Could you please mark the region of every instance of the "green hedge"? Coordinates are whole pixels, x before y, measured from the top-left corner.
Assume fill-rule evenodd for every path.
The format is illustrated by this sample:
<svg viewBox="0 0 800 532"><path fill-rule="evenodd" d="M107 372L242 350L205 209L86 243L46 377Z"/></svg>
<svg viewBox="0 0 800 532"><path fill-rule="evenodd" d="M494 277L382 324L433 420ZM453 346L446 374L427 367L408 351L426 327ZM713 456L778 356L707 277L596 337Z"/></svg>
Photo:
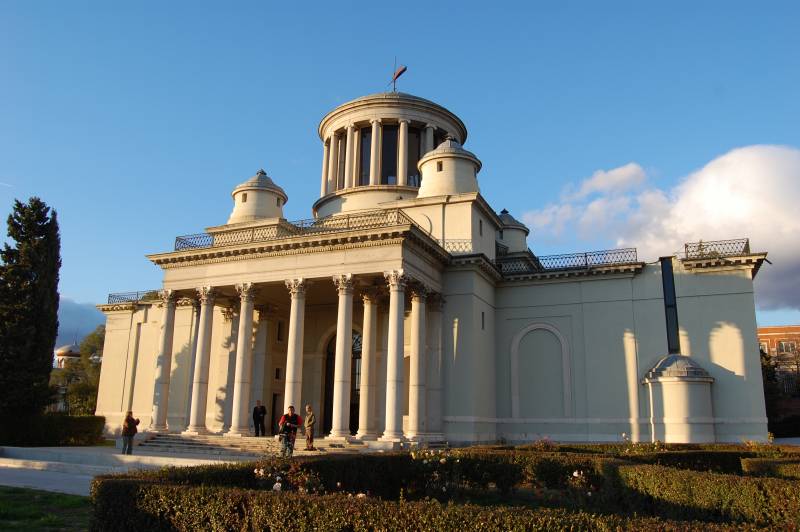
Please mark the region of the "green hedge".
<svg viewBox="0 0 800 532"><path fill-rule="evenodd" d="M94 503L92 530L146 530L150 532L165 530L416 530L444 531L487 530L608 530L674 531L691 529L714 530L728 530L726 526L700 522L672 521L649 517L628 517L549 508L529 508L444 504L437 501L392 502L371 498L359 498L340 494L316 496L230 488L188 487L98 477L92 484L92 496Z"/></svg>
<svg viewBox="0 0 800 532"><path fill-rule="evenodd" d="M745 458L741 460L742 471L750 475L761 476L768 476L787 479L793 479L800 480L800 462L797 458L779 459Z"/></svg>
<svg viewBox="0 0 800 532"><path fill-rule="evenodd" d="M63 414L46 414L36 417L17 419L0 419L0 445L27 446L86 446L102 443L105 420L104 416L70 416Z"/></svg>
<svg viewBox="0 0 800 532"><path fill-rule="evenodd" d="M781 479L748 477L677 469L654 465L622 465L617 468L619 501L631 511L658 515L675 519L697 519L715 521L749 522L765 526L800 526L800 487L797 482Z"/></svg>

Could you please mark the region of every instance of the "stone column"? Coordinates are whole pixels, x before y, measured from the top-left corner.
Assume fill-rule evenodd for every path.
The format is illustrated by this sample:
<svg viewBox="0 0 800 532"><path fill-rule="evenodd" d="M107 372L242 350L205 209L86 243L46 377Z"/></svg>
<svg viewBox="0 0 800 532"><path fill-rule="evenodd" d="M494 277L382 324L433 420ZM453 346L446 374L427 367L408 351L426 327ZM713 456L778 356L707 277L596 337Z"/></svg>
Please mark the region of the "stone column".
<svg viewBox="0 0 800 532"><path fill-rule="evenodd" d="M268 317L270 312L274 312L274 308L270 305L260 305L255 308L258 313L258 320L257 324L253 350L253 364L251 386L251 402L254 406L256 400L261 400L264 405L266 400L264 391L266 361L268 356L269 342L269 324Z"/></svg>
<svg viewBox="0 0 800 532"><path fill-rule="evenodd" d="M397 184L405 186L407 183L408 141L408 129L409 121L405 119L400 119L399 124L398 151L397 170Z"/></svg>
<svg viewBox="0 0 800 532"><path fill-rule="evenodd" d="M296 410L300 412L301 404L303 360L304 315L305 303L305 290L308 283L302 278L286 280L286 285L290 292L291 297L290 320L287 341L287 355L285 379L284 407L282 411L286 412L289 406L294 406Z"/></svg>
<svg viewBox="0 0 800 532"><path fill-rule="evenodd" d="M323 144L323 154L322 163L321 182L320 197L321 197L327 194L329 189L328 178L329 149L329 145L326 140Z"/></svg>
<svg viewBox="0 0 800 532"><path fill-rule="evenodd" d="M376 370L377 324L378 292L376 288L371 288L363 291L362 295L363 305L363 321L360 390L359 417L358 431L356 437L362 440L373 440L377 437L374 429L375 403L374 374Z"/></svg>
<svg viewBox="0 0 800 532"><path fill-rule="evenodd" d="M430 124L426 124L425 128L424 137L423 151L423 155L426 153L435 149L434 142L434 138L435 126Z"/></svg>
<svg viewBox="0 0 800 532"><path fill-rule="evenodd" d="M329 157L328 172L327 176L329 184L328 189L331 193L336 191L338 187L338 160L339 148L338 146L339 140L335 133L332 133L330 138L329 149Z"/></svg>
<svg viewBox="0 0 800 532"><path fill-rule="evenodd" d="M398 442L403 440L403 405L402 398L403 394L404 318L404 303L406 279L402 270L393 270L384 274L388 284L390 297L389 306L389 311L386 382L386 405L385 430L380 439L381 441Z"/></svg>
<svg viewBox="0 0 800 532"><path fill-rule="evenodd" d="M345 165L344 170L345 171L344 182L344 188L350 188L354 186L353 174L355 145L355 125L351 124L346 127Z"/></svg>
<svg viewBox="0 0 800 532"><path fill-rule="evenodd" d="M350 434L349 424L350 410L350 385L352 354L352 276L348 274L333 276L333 281L336 286L338 294L338 308L333 398L331 438L349 438Z"/></svg>
<svg viewBox="0 0 800 532"><path fill-rule="evenodd" d="M427 377L426 381L427 387L427 425L426 429L427 433L426 440L431 441L441 441L443 437L442 414L442 331L443 307L444 301L440 294L435 294L428 297L426 304L428 312L427 327Z"/></svg>
<svg viewBox="0 0 800 532"><path fill-rule="evenodd" d="M409 417L408 438L419 440L426 431L426 376L425 367L426 327L425 322L427 289L418 284L412 287L410 364L409 383Z"/></svg>
<svg viewBox="0 0 800 532"><path fill-rule="evenodd" d="M231 428L225 436L240 436L249 435L250 389L250 381L252 370L252 365L254 290L253 283L242 283L235 287L240 296L240 315L237 339L237 345L234 382L232 417Z"/></svg>
<svg viewBox="0 0 800 532"><path fill-rule="evenodd" d="M371 132L370 159L370 185L379 185L381 178L381 119L372 119L371 124L372 128Z"/></svg>
<svg viewBox="0 0 800 532"><path fill-rule="evenodd" d="M185 433L194 435L206 433L206 413L211 345L211 339L215 293L213 287L207 286L197 289L200 305L200 316L198 329L197 350L192 387L192 393L190 417L189 425Z"/></svg>
<svg viewBox="0 0 800 532"><path fill-rule="evenodd" d="M185 420L184 431L188 426L191 413L192 385L194 381L194 375L198 350L198 341L200 318L200 313L201 309L199 300L193 297L191 300L192 311L191 344L191 355L189 363L189 368L187 396L184 420Z"/></svg>
<svg viewBox="0 0 800 532"><path fill-rule="evenodd" d="M162 301L163 311L156 362L155 380L153 406L150 430L156 432L165 432L167 428L167 418L173 342L174 326L176 303L176 297L173 290L161 290L160 295Z"/></svg>

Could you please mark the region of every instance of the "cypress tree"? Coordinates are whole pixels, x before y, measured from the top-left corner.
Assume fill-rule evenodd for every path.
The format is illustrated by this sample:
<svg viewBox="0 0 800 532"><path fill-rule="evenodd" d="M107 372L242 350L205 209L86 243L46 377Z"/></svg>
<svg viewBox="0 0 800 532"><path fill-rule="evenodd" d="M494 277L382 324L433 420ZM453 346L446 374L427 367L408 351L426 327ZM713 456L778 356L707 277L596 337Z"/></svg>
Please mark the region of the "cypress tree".
<svg viewBox="0 0 800 532"><path fill-rule="evenodd" d="M0 253L0 371L0 418L17 419L41 414L51 399L49 376L52 368L53 352L58 326L57 314L59 302L58 285L60 264L60 239L56 212L37 197L31 197L27 204L16 200L12 214L8 218L8 235L15 245L5 244Z"/></svg>

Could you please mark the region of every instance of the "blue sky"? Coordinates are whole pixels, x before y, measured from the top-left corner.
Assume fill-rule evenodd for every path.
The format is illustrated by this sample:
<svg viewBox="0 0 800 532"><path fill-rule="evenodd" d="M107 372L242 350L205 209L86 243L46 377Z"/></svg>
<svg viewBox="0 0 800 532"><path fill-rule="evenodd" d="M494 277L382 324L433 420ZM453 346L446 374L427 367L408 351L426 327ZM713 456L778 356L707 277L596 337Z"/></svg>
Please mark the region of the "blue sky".
<svg viewBox="0 0 800 532"><path fill-rule="evenodd" d="M171 249L175 235L197 232L226 220L231 208L230 190L262 166L290 195L285 214L289 219L306 218L319 190L321 146L315 129L324 113L348 99L386 89L395 57L409 68L397 88L441 103L463 118L470 132L467 147L482 159L481 189L491 204L528 220L549 205L563 203L569 191L594 174L635 162L647 176L639 188L663 190L669 198L685 178L734 148L773 144L800 149L800 30L800 8L796 2L638 2L402 3L282 3L138 2L134 3L5 1L0 6L0 212L4 220L14 199L37 195L58 209L62 232L62 296L78 302L101 303L108 292L146 289L160 285L160 272L143 254ZM615 247L622 237L619 228L602 231L567 231L539 239L535 229L528 245L539 254ZM771 302L759 315L760 324L800 322L800 300Z"/></svg>

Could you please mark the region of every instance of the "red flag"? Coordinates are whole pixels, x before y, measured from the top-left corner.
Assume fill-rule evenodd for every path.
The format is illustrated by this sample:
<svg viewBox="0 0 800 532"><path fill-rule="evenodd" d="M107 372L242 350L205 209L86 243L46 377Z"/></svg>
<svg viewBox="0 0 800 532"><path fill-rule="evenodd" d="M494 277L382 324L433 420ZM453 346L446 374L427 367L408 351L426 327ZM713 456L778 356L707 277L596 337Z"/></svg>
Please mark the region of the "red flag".
<svg viewBox="0 0 800 532"><path fill-rule="evenodd" d="M406 72L407 68L406 66L402 65L396 70L396 71L393 76L392 81L393 82L395 82L402 74Z"/></svg>

